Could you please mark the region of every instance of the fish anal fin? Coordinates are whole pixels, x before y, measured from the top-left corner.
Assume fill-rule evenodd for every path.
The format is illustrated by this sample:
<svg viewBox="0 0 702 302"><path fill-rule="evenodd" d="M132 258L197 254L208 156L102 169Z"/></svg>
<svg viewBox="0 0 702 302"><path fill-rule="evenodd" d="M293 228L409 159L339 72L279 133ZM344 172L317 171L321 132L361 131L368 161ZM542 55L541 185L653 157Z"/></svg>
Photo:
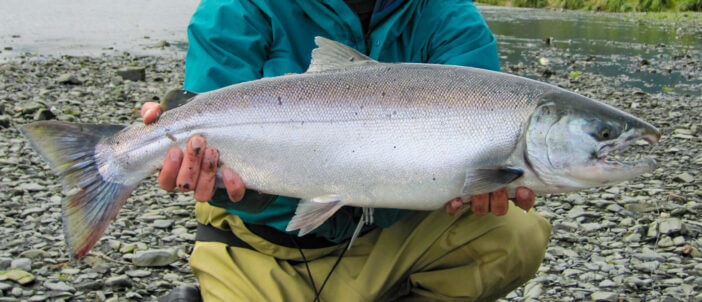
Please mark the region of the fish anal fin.
<svg viewBox="0 0 702 302"><path fill-rule="evenodd" d="M494 167L490 168L483 168L467 170L464 185L461 192L462 196L469 196L482 194L495 191L503 187L521 177L524 173L523 170L505 167Z"/></svg>
<svg viewBox="0 0 702 302"><path fill-rule="evenodd" d="M378 62L350 47L332 40L317 36L315 38L315 42L318 47L312 51L312 56L310 65L307 72L321 72L342 69L345 67L362 64L377 64Z"/></svg>
<svg viewBox="0 0 702 302"><path fill-rule="evenodd" d="M324 195L306 200L304 199L300 201L296 210L295 214L287 226L286 231L300 230L298 234L299 236L303 236L315 229L325 222L329 218L344 205L343 203L337 195Z"/></svg>

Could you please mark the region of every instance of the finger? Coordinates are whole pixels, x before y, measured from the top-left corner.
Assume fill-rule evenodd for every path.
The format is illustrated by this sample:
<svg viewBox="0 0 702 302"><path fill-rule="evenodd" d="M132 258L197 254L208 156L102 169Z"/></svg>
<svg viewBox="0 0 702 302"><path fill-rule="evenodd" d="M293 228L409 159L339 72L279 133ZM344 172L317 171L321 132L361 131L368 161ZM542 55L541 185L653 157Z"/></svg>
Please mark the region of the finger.
<svg viewBox="0 0 702 302"><path fill-rule="evenodd" d="M183 157L183 153L181 149L177 147L172 147L167 154L162 168L159 174L158 179L159 186L164 190L168 191L172 191L176 185L176 179L178 175L178 171L181 165Z"/></svg>
<svg viewBox="0 0 702 302"><path fill-rule="evenodd" d="M506 214L508 210L508 198L506 188L503 188L491 193L490 204L490 211L496 216L502 216Z"/></svg>
<svg viewBox="0 0 702 302"><path fill-rule="evenodd" d="M454 198L445 204L445 209L448 215L454 216L459 213L462 208L463 208L464 204L461 199L462 198Z"/></svg>
<svg viewBox="0 0 702 302"><path fill-rule="evenodd" d="M195 135L189 139L184 158L177 177L177 185L180 190L184 192L188 192L193 190L198 179L205 147L206 147L206 142L205 138L199 135Z"/></svg>
<svg viewBox="0 0 702 302"><path fill-rule="evenodd" d="M484 194L472 196L471 201L471 208L473 212L476 216L482 216L488 213L489 209L489 199L490 193L486 193Z"/></svg>
<svg viewBox="0 0 702 302"><path fill-rule="evenodd" d="M205 149L200 173L195 190L194 197L196 201L203 202L210 200L215 192L215 186L216 172L219 153L214 147L208 146Z"/></svg>
<svg viewBox="0 0 702 302"><path fill-rule="evenodd" d="M515 194L515 203L518 207L524 209L526 212L534 206L535 199L535 195L532 190L526 187L517 187Z"/></svg>
<svg viewBox="0 0 702 302"><path fill-rule="evenodd" d="M241 200L245 193L245 187L239 175L230 168L222 168L222 176L225 187L228 193L229 197L233 202L237 202Z"/></svg>
<svg viewBox="0 0 702 302"><path fill-rule="evenodd" d="M162 112L161 107L151 109L147 110L143 116L144 125L145 124L150 124L156 121Z"/></svg>
<svg viewBox="0 0 702 302"><path fill-rule="evenodd" d="M140 115L143 117L148 110L153 109L160 106L161 105L155 102L147 102L143 104L140 110Z"/></svg>

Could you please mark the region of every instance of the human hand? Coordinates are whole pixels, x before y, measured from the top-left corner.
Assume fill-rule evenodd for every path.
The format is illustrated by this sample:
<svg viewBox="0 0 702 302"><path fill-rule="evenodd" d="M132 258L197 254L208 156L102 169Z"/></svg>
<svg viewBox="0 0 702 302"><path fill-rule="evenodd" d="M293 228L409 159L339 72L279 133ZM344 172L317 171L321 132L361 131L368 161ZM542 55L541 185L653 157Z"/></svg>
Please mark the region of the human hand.
<svg viewBox="0 0 702 302"><path fill-rule="evenodd" d="M179 147L174 146L168 152L164 160L163 166L158 177L159 186L166 191L171 191L177 186L181 191L186 192L194 191L194 198L200 202L208 201L214 195L216 174L219 153L214 147L206 145L206 140L203 136L195 134L188 140L185 155ZM223 168L221 172L222 178L229 197L234 202L240 201L244 195L245 188L239 175L230 168ZM153 123L162 112L159 103L148 102L142 106L141 113L145 124Z"/></svg>
<svg viewBox="0 0 702 302"><path fill-rule="evenodd" d="M506 214L509 206L506 188L502 188L494 192L477 195L471 197L471 209L476 216L482 216L490 212L494 215L498 216L502 216ZM517 187L514 200L515 205L527 211L533 207L535 198L533 191L525 187ZM446 212L452 216L458 214L464 205L463 201L459 198L456 198L446 203L445 208Z"/></svg>

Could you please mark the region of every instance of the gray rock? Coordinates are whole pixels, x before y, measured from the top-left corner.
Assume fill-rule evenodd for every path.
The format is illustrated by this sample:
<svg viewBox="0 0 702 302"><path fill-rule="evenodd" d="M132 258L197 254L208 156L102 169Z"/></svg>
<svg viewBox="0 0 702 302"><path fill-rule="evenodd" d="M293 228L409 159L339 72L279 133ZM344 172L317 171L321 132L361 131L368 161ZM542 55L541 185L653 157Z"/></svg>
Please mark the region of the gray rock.
<svg viewBox="0 0 702 302"><path fill-rule="evenodd" d="M117 71L117 74L121 77L126 80L137 81L145 81L145 67L128 67L126 68L122 68Z"/></svg>
<svg viewBox="0 0 702 302"><path fill-rule="evenodd" d="M103 288L104 284L102 280L89 280L91 281L86 281L78 284L77 286L76 284L76 288L81 291L90 291L99 289Z"/></svg>
<svg viewBox="0 0 702 302"><path fill-rule="evenodd" d="M35 113L33 118L35 121L50 120L54 119L57 117L56 116L53 112L48 109L40 109L36 112Z"/></svg>
<svg viewBox="0 0 702 302"><path fill-rule="evenodd" d="M173 223L173 221L171 220L160 219L153 222L153 227L156 228L165 229L171 227L171 226Z"/></svg>
<svg viewBox="0 0 702 302"><path fill-rule="evenodd" d="M12 288L12 285L10 283L0 282L0 291L5 291Z"/></svg>
<svg viewBox="0 0 702 302"><path fill-rule="evenodd" d="M152 274L151 273L149 270L129 270L131 271L127 271L126 274L131 277L139 277L137 278L146 277Z"/></svg>
<svg viewBox="0 0 702 302"><path fill-rule="evenodd" d="M10 127L11 123L11 119L9 116L5 115L0 115L0 128L6 128Z"/></svg>
<svg viewBox="0 0 702 302"><path fill-rule="evenodd" d="M72 287L63 282L50 282L48 281L44 283L44 287L48 288L49 290L56 291L65 291L74 292L75 288Z"/></svg>
<svg viewBox="0 0 702 302"><path fill-rule="evenodd" d="M20 254L21 257L32 259L40 259L44 258L48 256L47 252L41 249L31 249L25 251Z"/></svg>
<svg viewBox="0 0 702 302"><path fill-rule="evenodd" d="M153 249L155 250L140 251L136 252L133 259L133 263L137 266L163 266L168 265L178 260L178 258L175 250L165 249Z"/></svg>
<svg viewBox="0 0 702 302"><path fill-rule="evenodd" d="M25 271L29 271L31 270L32 262L30 259L26 258L20 258L13 260L11 263L11 268L16 269L24 270Z"/></svg>
<svg viewBox="0 0 702 302"><path fill-rule="evenodd" d="M678 218L669 218L663 220L659 222L658 231L662 234L668 235L681 232L682 228L682 223L680 219Z"/></svg>
<svg viewBox="0 0 702 302"><path fill-rule="evenodd" d="M2 257L0 257L0 270L5 270L9 268L10 268L11 262L12 262L12 258Z"/></svg>
<svg viewBox="0 0 702 302"><path fill-rule="evenodd" d="M73 74L68 73L64 74L63 74L56 78L56 82L60 84L61 84L79 85L83 83Z"/></svg>
<svg viewBox="0 0 702 302"><path fill-rule="evenodd" d="M674 246L675 244L672 239L668 236L663 235L658 242L658 247L662 247L662 248Z"/></svg>
<svg viewBox="0 0 702 302"><path fill-rule="evenodd" d="M11 280L23 285L29 284L35 280L35 276L28 272L22 270L16 269L13 269L1 272L0 273L0 281L7 280Z"/></svg>
<svg viewBox="0 0 702 302"><path fill-rule="evenodd" d="M684 183L690 183L694 181L695 179L695 177L686 172L683 172L683 173L676 175L673 179L674 181Z"/></svg>
<svg viewBox="0 0 702 302"><path fill-rule="evenodd" d="M19 112L23 114L31 114L41 109L46 107L41 103L33 101L25 101L15 106L15 111Z"/></svg>
<svg viewBox="0 0 702 302"><path fill-rule="evenodd" d="M605 279L600 282L598 286L603 288L616 287L618 286L618 284L609 279Z"/></svg>
<svg viewBox="0 0 702 302"><path fill-rule="evenodd" d="M644 262L633 265L635 269L648 273L652 273L656 271L660 264L658 261L652 261L648 262Z"/></svg>
<svg viewBox="0 0 702 302"><path fill-rule="evenodd" d="M608 292L598 291L591 294L592 301L603 302L613 302L618 300L618 294L613 292Z"/></svg>
<svg viewBox="0 0 702 302"><path fill-rule="evenodd" d="M629 234L624 237L623 240L625 242L637 242L641 240L641 234L637 233L632 233L634 234Z"/></svg>
<svg viewBox="0 0 702 302"><path fill-rule="evenodd" d="M109 286L110 287L127 287L131 285L131 279L126 275L121 275L117 276L111 277L105 280L105 285Z"/></svg>

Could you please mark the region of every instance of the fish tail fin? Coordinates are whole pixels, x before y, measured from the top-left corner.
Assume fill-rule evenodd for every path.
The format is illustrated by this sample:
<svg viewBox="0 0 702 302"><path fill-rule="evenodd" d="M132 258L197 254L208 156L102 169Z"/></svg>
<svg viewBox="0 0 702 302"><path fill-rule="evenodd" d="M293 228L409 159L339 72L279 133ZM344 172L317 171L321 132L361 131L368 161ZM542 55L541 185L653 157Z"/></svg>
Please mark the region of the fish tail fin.
<svg viewBox="0 0 702 302"><path fill-rule="evenodd" d="M335 195L326 195L306 200L301 200L296 209L295 214L286 228L286 231L300 230L298 234L300 236L304 236L321 225L345 204Z"/></svg>
<svg viewBox="0 0 702 302"><path fill-rule="evenodd" d="M99 163L96 159L96 146L103 138L111 136L125 127L110 125L76 124L54 121L44 121L26 125L21 128L21 132L28 139L32 146L49 164L54 172L60 176L66 196L62 202L63 214L64 234L67 246L73 257L80 258L86 255L97 242L116 215L137 184L124 184L107 180L99 173Z"/></svg>

